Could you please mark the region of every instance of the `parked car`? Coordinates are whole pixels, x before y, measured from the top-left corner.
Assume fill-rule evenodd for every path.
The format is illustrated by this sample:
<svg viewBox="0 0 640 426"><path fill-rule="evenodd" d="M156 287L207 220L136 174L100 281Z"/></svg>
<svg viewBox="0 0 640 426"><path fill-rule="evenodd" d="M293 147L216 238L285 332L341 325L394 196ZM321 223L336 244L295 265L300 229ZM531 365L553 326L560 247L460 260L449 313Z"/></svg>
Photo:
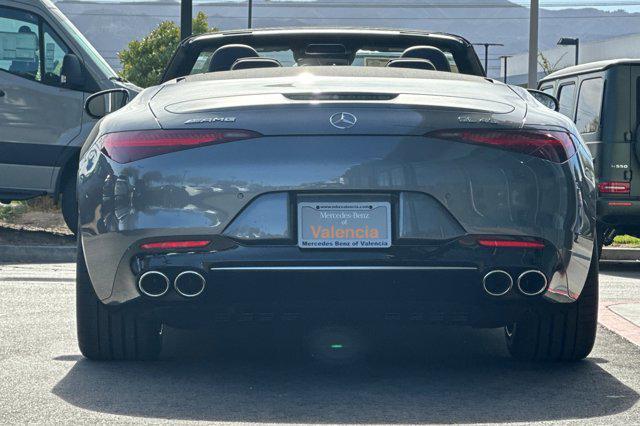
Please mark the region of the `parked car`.
<svg viewBox="0 0 640 426"><path fill-rule="evenodd" d="M616 234L627 234L640 237L640 136L640 59L621 59L589 63L567 68L551 74L540 81L540 90L558 97L560 105L560 112L574 121L593 156L599 192L598 209L599 226L602 244L610 244Z"/></svg>
<svg viewBox="0 0 640 426"><path fill-rule="evenodd" d="M103 117L82 150L78 179L80 227L77 267L77 318L79 346L85 357L102 360L155 358L160 350L162 324L187 327L219 320L228 323L267 322L277 329L288 329L296 320L311 324L364 324L370 328L434 324L465 324L480 327L504 327L508 349L518 359L571 361L586 357L593 346L597 322L598 268L595 239L596 188L591 156L572 121L539 103L538 98L555 108L556 98L487 79L471 44L459 36L412 31L334 29L247 30L195 36L181 43L158 86L146 89L123 108ZM87 110L104 106L103 93L87 101ZM376 60L352 63L360 55Z"/></svg>
<svg viewBox="0 0 640 426"><path fill-rule="evenodd" d="M126 88L133 95L141 89L123 81L65 16L48 0L3 0L0 9L0 202L7 203L13 200L22 200L48 194L57 200L61 197L61 206L65 221L73 232L77 229L77 210L75 185L80 147L97 121L83 112L84 103L89 94L103 90L120 87Z"/></svg>

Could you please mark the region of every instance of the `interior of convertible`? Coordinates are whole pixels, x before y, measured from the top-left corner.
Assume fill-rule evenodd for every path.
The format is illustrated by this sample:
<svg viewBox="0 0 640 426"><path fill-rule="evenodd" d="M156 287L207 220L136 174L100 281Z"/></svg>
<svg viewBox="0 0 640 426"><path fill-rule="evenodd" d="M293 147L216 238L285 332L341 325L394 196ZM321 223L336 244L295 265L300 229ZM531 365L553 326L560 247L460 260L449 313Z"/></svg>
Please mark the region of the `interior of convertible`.
<svg viewBox="0 0 640 426"><path fill-rule="evenodd" d="M383 72L385 68L411 68L415 70L426 70L425 77L433 75L433 71L481 76L486 75L471 43L462 38L450 34L403 30L313 28L289 29L264 29L244 30L210 33L194 36L182 42L169 63L162 78L161 82L196 74L210 74L215 79L217 73L256 68L347 67L355 71L360 68L375 68ZM396 69L394 75L402 74Z"/></svg>
<svg viewBox="0 0 640 426"><path fill-rule="evenodd" d="M310 43L301 48L293 49L289 46L275 46L256 48L246 44L228 44L212 49L203 49L200 53L189 74L225 71L241 70L255 68L322 66L345 66L390 67L408 68L448 72L459 72L452 54L435 46L423 45L412 46L405 48L386 48L382 49L378 46L363 46L355 50L351 50L343 44L337 43Z"/></svg>

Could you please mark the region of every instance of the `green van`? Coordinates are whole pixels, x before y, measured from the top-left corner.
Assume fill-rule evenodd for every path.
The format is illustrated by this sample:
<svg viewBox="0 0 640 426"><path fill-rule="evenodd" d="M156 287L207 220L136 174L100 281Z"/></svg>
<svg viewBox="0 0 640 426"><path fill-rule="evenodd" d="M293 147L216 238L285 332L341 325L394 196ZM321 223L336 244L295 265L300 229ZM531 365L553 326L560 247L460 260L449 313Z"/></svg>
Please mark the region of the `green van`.
<svg viewBox="0 0 640 426"><path fill-rule="evenodd" d="M583 138L588 145L593 156L599 191L598 211L600 240L601 244L610 245L616 234L628 234L640 238L640 59L618 59L582 64L555 72L542 79L539 84L540 90L557 98L559 102L559 111L574 121Z"/></svg>

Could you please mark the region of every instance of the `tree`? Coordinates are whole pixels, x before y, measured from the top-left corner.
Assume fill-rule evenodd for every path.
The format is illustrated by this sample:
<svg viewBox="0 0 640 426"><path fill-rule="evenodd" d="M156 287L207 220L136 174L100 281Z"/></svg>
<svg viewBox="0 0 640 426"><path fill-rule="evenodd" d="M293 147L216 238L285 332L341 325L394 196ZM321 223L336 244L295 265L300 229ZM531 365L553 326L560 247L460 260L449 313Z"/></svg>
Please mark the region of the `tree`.
<svg viewBox="0 0 640 426"><path fill-rule="evenodd" d="M171 21L163 21L145 37L141 40L134 40L129 43L127 48L117 54L124 68L121 73L122 77L141 87L147 87L158 84L164 70L180 41L180 31L178 25ZM206 15L200 11L193 21L193 34L217 31L217 28L209 28Z"/></svg>
<svg viewBox="0 0 640 426"><path fill-rule="evenodd" d="M559 59L555 63L551 63L551 62L541 51L539 54L538 63L542 68L545 76L564 68L564 67L558 65L567 53L562 54Z"/></svg>

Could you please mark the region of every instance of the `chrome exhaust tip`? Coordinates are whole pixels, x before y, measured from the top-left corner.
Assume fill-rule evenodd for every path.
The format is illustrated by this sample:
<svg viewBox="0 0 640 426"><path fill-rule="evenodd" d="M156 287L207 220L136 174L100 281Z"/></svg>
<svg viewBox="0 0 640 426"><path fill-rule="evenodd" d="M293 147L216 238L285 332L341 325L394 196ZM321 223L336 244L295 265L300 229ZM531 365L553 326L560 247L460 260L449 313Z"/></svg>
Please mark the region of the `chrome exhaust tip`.
<svg viewBox="0 0 640 426"><path fill-rule="evenodd" d="M486 293L492 296L497 297L502 296L508 293L511 289L513 285L513 279L510 274L505 271L501 270L493 270L486 274L483 279L483 287Z"/></svg>
<svg viewBox="0 0 640 426"><path fill-rule="evenodd" d="M536 270L529 270L524 272L519 276L517 280L517 284L519 291L523 294L527 296L535 296L540 294L545 291L548 282L545 274L540 271Z"/></svg>
<svg viewBox="0 0 640 426"><path fill-rule="evenodd" d="M174 281L174 289L182 296L191 298L199 296L204 290L206 286L206 280L200 273L193 271L185 271L179 274L178 274Z"/></svg>
<svg viewBox="0 0 640 426"><path fill-rule="evenodd" d="M167 293L170 287L170 281L166 275L158 271L148 271L141 275L138 281L138 289L145 295L151 297L160 297Z"/></svg>

